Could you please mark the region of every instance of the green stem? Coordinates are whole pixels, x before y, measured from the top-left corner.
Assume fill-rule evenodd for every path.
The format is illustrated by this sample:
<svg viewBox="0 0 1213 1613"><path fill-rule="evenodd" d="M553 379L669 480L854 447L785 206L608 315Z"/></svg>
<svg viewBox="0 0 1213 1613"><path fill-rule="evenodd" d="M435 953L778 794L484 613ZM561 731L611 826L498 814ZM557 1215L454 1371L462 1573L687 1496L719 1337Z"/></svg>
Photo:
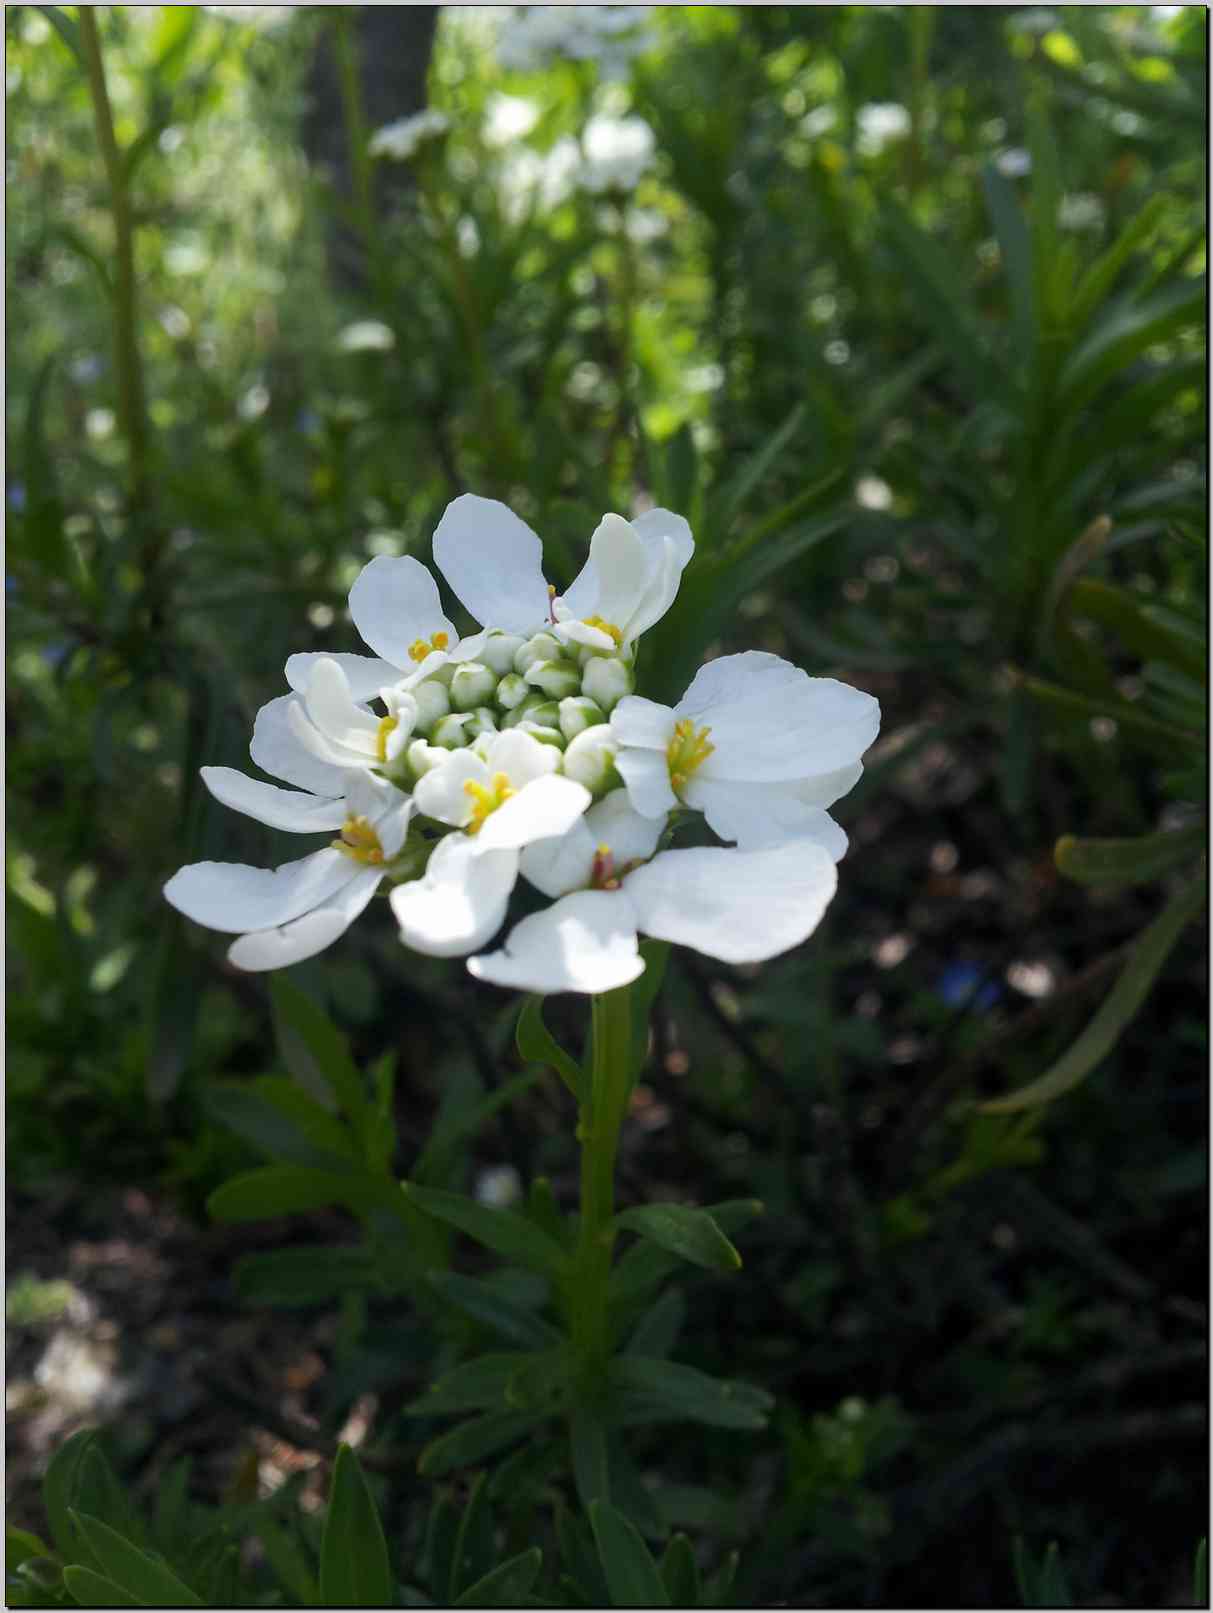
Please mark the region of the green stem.
<svg viewBox="0 0 1213 1613"><path fill-rule="evenodd" d="M116 240L116 275L114 293L114 340L119 424L128 446L131 508L141 508L146 495L148 435L142 367L137 342L137 304L132 215L123 158L116 139L94 6L79 6L78 13L80 40L86 64L98 142L106 169Z"/></svg>
<svg viewBox="0 0 1213 1613"><path fill-rule="evenodd" d="M610 1225L614 1212L614 1175L620 1130L630 1097L632 1081L632 1026L631 987L624 987L592 998L591 1090L582 1105L579 1133L582 1145L580 1232L570 1287L572 1338L577 1376L585 1387L598 1385L610 1354L608 1288L615 1233Z"/></svg>
<svg viewBox="0 0 1213 1613"><path fill-rule="evenodd" d="M382 270L383 264L375 200L372 159L369 154L369 133L365 115L354 34L354 20L348 7L337 7L332 18L334 49L337 67L354 195L354 209L372 283L381 301L386 301Z"/></svg>

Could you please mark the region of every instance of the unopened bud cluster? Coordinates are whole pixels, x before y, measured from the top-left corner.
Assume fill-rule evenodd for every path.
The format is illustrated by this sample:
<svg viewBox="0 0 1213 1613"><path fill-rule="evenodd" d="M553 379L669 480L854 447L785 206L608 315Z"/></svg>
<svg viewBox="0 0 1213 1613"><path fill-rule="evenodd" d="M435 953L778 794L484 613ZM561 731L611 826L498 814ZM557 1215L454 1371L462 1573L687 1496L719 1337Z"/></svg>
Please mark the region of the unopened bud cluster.
<svg viewBox="0 0 1213 1613"><path fill-rule="evenodd" d="M635 689L631 658L560 641L552 632L541 631L527 637L491 630L475 659L445 664L412 688L416 711L411 740L388 775L407 790L450 751L475 746L477 740L515 726L563 752L562 771L598 795L618 782L613 769L614 750L608 719L616 703Z"/></svg>

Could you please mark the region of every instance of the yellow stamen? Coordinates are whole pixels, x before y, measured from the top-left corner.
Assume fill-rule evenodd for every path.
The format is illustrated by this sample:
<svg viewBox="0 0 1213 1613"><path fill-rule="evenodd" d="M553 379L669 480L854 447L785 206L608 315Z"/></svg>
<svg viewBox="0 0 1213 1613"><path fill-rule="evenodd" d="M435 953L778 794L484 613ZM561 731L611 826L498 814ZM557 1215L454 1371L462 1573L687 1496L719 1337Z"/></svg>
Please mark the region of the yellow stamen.
<svg viewBox="0 0 1213 1613"><path fill-rule="evenodd" d="M419 638L411 645L408 652L410 659L416 663L422 662L432 652L445 650L449 642L449 636L441 631L434 634L429 641Z"/></svg>
<svg viewBox="0 0 1213 1613"><path fill-rule="evenodd" d="M697 730L691 719L681 719L675 724L674 735L667 747L667 757L672 787L676 794L681 794L689 779L715 750L715 746L708 739L711 729L705 726Z"/></svg>
<svg viewBox="0 0 1213 1613"><path fill-rule="evenodd" d="M379 721L376 744L377 760L382 763L386 762L388 737L399 725L397 718L391 715L382 717Z"/></svg>
<svg viewBox="0 0 1213 1613"><path fill-rule="evenodd" d="M379 865L385 861L385 855L375 828L366 817L361 815L356 817L348 817L343 825L340 836L331 842L332 848L339 850L356 862L366 865Z"/></svg>
<svg viewBox="0 0 1213 1613"><path fill-rule="evenodd" d="M592 615L584 618L585 625L597 628L611 637L617 647L622 644L622 629L597 615Z"/></svg>
<svg viewBox="0 0 1213 1613"><path fill-rule="evenodd" d="M511 786L507 773L499 771L493 775L489 784L485 785L473 780L466 780L463 786L464 791L472 800L472 817L464 831L470 835L478 833L488 816L518 792Z"/></svg>

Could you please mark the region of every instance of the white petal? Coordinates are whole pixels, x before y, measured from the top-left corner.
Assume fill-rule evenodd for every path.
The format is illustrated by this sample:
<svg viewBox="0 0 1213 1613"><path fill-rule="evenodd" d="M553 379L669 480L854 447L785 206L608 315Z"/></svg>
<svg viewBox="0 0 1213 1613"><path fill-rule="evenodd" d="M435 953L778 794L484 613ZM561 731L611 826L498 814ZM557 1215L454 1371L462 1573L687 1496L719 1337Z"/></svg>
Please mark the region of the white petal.
<svg viewBox="0 0 1213 1613"><path fill-rule="evenodd" d="M714 750L698 771L703 778L792 779L852 766L877 736L880 717L879 704L870 696L834 679L815 679L780 658L763 652L748 652L715 660L702 667L674 712L710 727Z"/></svg>
<svg viewBox="0 0 1213 1613"><path fill-rule="evenodd" d="M231 768L205 765L199 772L210 793L222 803L271 827L293 832L316 832L340 828L346 819L343 801L294 790L287 790L255 780Z"/></svg>
<svg viewBox="0 0 1213 1613"><path fill-rule="evenodd" d="M656 507L632 519L631 525L648 549L664 556L667 550L672 550L680 573L693 556L695 546L690 527L684 517L661 507Z"/></svg>
<svg viewBox="0 0 1213 1613"><path fill-rule="evenodd" d="M629 621L642 600L649 574L648 552L629 522L617 514L607 513L591 537L589 558L598 578L598 594L594 611L612 624L621 627Z"/></svg>
<svg viewBox="0 0 1213 1613"><path fill-rule="evenodd" d="M382 878L379 869L362 870L328 905L317 908L283 927L242 935L228 950L228 960L239 968L249 971L261 971L285 967L315 955L337 940L370 902Z"/></svg>
<svg viewBox="0 0 1213 1613"><path fill-rule="evenodd" d="M512 930L501 951L468 960L468 969L476 977L505 987L548 994L565 991L600 993L631 983L646 967L638 951L635 918L623 892L582 891L565 897L544 911L525 918Z"/></svg>
<svg viewBox="0 0 1213 1613"><path fill-rule="evenodd" d="M562 836L549 837L530 843L520 853L520 871L533 886L549 897L558 898L573 891L584 889L590 882L596 850L596 844L587 826L590 814L586 813Z"/></svg>
<svg viewBox="0 0 1213 1613"><path fill-rule="evenodd" d="M437 632L446 633L449 645L455 644L458 634L443 612L437 584L428 569L413 557L377 556L365 566L352 586L348 600L352 619L361 637L375 652L396 667L408 670L413 666L409 651L418 639L429 642ZM390 676L382 682L395 681Z"/></svg>
<svg viewBox="0 0 1213 1613"><path fill-rule="evenodd" d="M808 839L824 847L836 862L845 854L848 843L846 834L822 807L804 801L795 784L704 779L697 775L690 780L684 793L686 804L704 813L708 825L724 840L736 842L743 850L756 850L779 845L791 839Z"/></svg>
<svg viewBox="0 0 1213 1613"><path fill-rule="evenodd" d="M568 619L556 623L553 629L556 636L566 643L570 642L614 654L618 647L614 638L603 630L576 619Z"/></svg>
<svg viewBox="0 0 1213 1613"><path fill-rule="evenodd" d="M664 821L665 815L678 807L679 803L670 784L668 761L665 754L647 750L619 750L615 758L615 767L624 781L632 806L643 816Z"/></svg>
<svg viewBox="0 0 1213 1613"><path fill-rule="evenodd" d="M536 840L564 834L591 805L592 795L583 785L557 774L550 774L533 780L487 817L475 839L478 853L489 853L503 849L518 849Z"/></svg>
<svg viewBox="0 0 1213 1613"><path fill-rule="evenodd" d="M330 657L321 657L313 667L303 699L307 714L321 733L356 750L364 750L373 759L377 759L379 720L353 700L348 679L340 665Z"/></svg>
<svg viewBox="0 0 1213 1613"><path fill-rule="evenodd" d="M556 771L560 765L560 752L552 745L543 744L521 729L515 727L493 736L487 748L486 759L490 773L504 771L515 789L520 789L532 781Z"/></svg>
<svg viewBox="0 0 1213 1613"><path fill-rule="evenodd" d="M291 696L285 709L288 729L300 748L318 760L343 772L353 767L369 768L376 762L376 755L367 747L350 745L321 731L314 723L297 697Z"/></svg>
<svg viewBox="0 0 1213 1613"><path fill-rule="evenodd" d="M420 813L458 828L470 820L474 803L464 786L469 780L483 786L488 784L489 771L480 757L470 750L450 752L449 759L420 776L414 790L414 800Z"/></svg>
<svg viewBox="0 0 1213 1613"><path fill-rule="evenodd" d="M295 695L280 696L261 708L256 717L250 752L252 760L267 773L317 794L332 797L343 795L343 767L318 758L303 745L292 730L288 718L289 709L300 705Z"/></svg>
<svg viewBox="0 0 1213 1613"><path fill-rule="evenodd" d="M300 694L305 693L314 666L322 659L330 659L336 662L346 674L352 698L358 702L366 702L377 697L381 688L396 683L401 675L401 667L380 659L347 653L305 652L292 655L286 662L285 672L290 688Z"/></svg>
<svg viewBox="0 0 1213 1613"><path fill-rule="evenodd" d="M434 560L459 599L479 623L525 634L538 629L548 618L549 597L542 573L542 544L530 527L500 502L465 493L448 506L433 537Z"/></svg>
<svg viewBox="0 0 1213 1613"><path fill-rule="evenodd" d="M774 849L750 852L723 848L696 848L664 852L626 877L623 887L636 912L639 930L655 937L687 945L730 963L763 961L800 943L816 928L836 889L837 876L833 859L823 847L809 842L792 842Z"/></svg>
<svg viewBox="0 0 1213 1613"><path fill-rule="evenodd" d="M626 789L615 789L589 809L584 820L595 846L606 845L612 855L616 869L626 862L650 858L655 851L666 825L666 817L643 816L634 810Z"/></svg>
<svg viewBox="0 0 1213 1613"><path fill-rule="evenodd" d="M237 864L206 862L185 866L165 884L164 897L188 918L210 928L234 933L278 927L324 904L362 870L356 863L341 852L327 848L273 870Z"/></svg>
<svg viewBox="0 0 1213 1613"><path fill-rule="evenodd" d="M444 957L463 955L484 945L502 924L517 873L518 857L515 851L498 851L476 856L473 843L466 835L451 834L438 843L423 878L395 887L390 898L404 944L429 955Z"/></svg>
<svg viewBox="0 0 1213 1613"><path fill-rule="evenodd" d="M673 735L676 718L672 709L640 696L631 695L621 698L611 712L610 723L614 737L623 746L665 751Z"/></svg>
<svg viewBox="0 0 1213 1613"><path fill-rule="evenodd" d="M390 782L369 770L351 769L346 773L346 815L353 817L365 817L376 826L386 815L406 803L411 809L411 799Z"/></svg>

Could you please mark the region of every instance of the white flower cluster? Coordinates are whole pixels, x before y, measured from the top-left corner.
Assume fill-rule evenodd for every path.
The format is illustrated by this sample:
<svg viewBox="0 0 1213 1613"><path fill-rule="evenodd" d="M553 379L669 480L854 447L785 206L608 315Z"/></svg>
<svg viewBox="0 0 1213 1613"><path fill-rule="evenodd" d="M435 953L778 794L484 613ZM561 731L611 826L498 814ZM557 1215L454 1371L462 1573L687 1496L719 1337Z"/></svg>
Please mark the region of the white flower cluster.
<svg viewBox="0 0 1213 1613"><path fill-rule="evenodd" d="M537 5L511 7L497 32L496 53L499 64L503 69L527 73L538 71L559 60L586 60L595 62L604 78L624 77L632 59L648 50L654 42L651 33L645 26L653 9L649 6L599 5Z"/></svg>
<svg viewBox="0 0 1213 1613"><path fill-rule="evenodd" d="M237 934L228 958L244 970L279 968L313 955L341 935L386 879L402 941L435 957L479 953L501 927L519 873L553 905L520 921L497 951L468 959L478 978L528 990L598 992L625 984L643 972L637 934L688 944L733 963L763 960L796 944L813 931L833 894L846 838L825 809L859 780L861 756L879 730L879 708L872 698L832 679L814 679L774 655L750 651L708 662L673 709L633 695L638 639L669 610L695 545L684 519L659 508L630 521L609 513L594 532L586 565L562 597L544 582L539 537L501 503L466 494L449 505L434 535L434 562L482 630L463 639L443 613L436 581L416 559L379 556L363 568L348 597L352 619L375 656L296 654L285 664L289 692L259 712L250 749L252 760L289 790L219 766L201 770L208 789L222 802L279 830L338 833L327 847L272 871L215 862L184 867L165 886L166 899L197 923ZM680 819L695 812L728 846L662 850Z"/></svg>
<svg viewBox="0 0 1213 1613"><path fill-rule="evenodd" d="M367 150L370 157L384 157L398 161L407 161L413 157L422 144L447 133L452 125L448 116L437 109L426 109L414 115L397 120L380 128L371 136Z"/></svg>

